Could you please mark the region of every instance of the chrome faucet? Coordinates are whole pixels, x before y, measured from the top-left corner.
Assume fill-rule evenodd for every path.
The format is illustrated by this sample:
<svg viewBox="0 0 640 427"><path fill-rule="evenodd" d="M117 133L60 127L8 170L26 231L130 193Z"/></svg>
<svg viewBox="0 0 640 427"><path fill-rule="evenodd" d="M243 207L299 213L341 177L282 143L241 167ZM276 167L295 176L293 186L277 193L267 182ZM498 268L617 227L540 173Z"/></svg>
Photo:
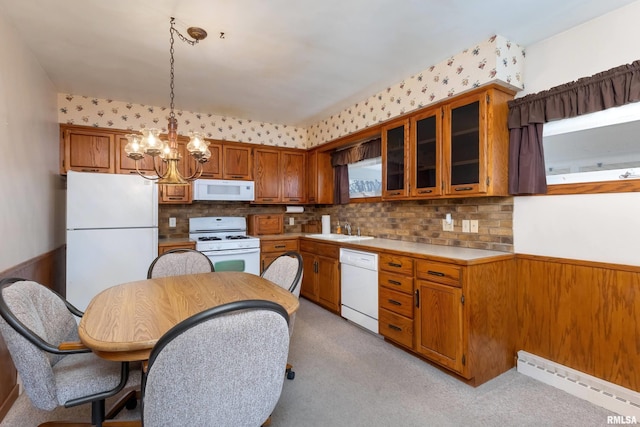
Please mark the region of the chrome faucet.
<svg viewBox="0 0 640 427"><path fill-rule="evenodd" d="M351 225L347 222L345 222L344 226L347 233L347 235L351 235Z"/></svg>

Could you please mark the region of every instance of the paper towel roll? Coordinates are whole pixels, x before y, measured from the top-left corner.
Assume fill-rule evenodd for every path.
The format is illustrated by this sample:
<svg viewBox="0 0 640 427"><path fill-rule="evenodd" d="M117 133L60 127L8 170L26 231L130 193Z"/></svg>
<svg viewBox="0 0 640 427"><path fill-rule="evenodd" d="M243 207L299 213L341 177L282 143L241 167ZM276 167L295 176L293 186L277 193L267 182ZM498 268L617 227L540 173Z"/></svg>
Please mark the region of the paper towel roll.
<svg viewBox="0 0 640 427"><path fill-rule="evenodd" d="M330 219L330 215L322 215L322 234L330 234L331 226L330 227L331 222Z"/></svg>
<svg viewBox="0 0 640 427"><path fill-rule="evenodd" d="M304 212L304 207L302 206L286 206L286 212L289 213L300 213Z"/></svg>

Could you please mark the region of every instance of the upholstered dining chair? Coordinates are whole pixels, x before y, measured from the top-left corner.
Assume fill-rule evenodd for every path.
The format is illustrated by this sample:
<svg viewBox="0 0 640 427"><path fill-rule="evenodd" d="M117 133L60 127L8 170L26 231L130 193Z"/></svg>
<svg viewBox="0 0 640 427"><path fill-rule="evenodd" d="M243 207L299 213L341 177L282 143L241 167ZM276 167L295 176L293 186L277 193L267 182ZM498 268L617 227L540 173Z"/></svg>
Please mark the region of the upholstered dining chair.
<svg viewBox="0 0 640 427"><path fill-rule="evenodd" d="M74 315L79 317L84 314L58 294L38 283L17 278L8 278L0 281L0 331L21 379L25 391L34 406L40 409L50 411L60 406L70 407L91 402L91 425L100 426L105 419L116 415L123 406L132 409L136 406L135 391L127 393L109 413L105 415L105 399L119 393L125 386L129 377L129 364L109 361L98 357L80 343L77 331L77 325ZM83 425L76 422L50 422L41 425ZM133 374L130 380L140 382L138 372L136 380Z"/></svg>
<svg viewBox="0 0 640 427"><path fill-rule="evenodd" d="M262 273L261 276L294 294L297 297L299 297L303 275L303 261L301 255L295 251L288 251L272 261ZM287 363L285 372L288 379L294 380L296 374L292 369L292 365ZM291 317L289 324L290 336L293 332L293 326L295 319L295 312Z"/></svg>
<svg viewBox="0 0 640 427"><path fill-rule="evenodd" d="M259 426L268 420L280 397L284 380L281 367L286 363L289 347L288 316L285 309L275 302L260 300L244 300L221 305L199 313L179 323L162 336L151 351L142 391L142 426L169 426L184 425L187 419L189 425L208 426Z"/></svg>
<svg viewBox="0 0 640 427"><path fill-rule="evenodd" d="M214 272L214 267L210 259L201 252L193 249L174 249L163 253L156 258L151 264L148 270L147 279L171 276L210 272Z"/></svg>

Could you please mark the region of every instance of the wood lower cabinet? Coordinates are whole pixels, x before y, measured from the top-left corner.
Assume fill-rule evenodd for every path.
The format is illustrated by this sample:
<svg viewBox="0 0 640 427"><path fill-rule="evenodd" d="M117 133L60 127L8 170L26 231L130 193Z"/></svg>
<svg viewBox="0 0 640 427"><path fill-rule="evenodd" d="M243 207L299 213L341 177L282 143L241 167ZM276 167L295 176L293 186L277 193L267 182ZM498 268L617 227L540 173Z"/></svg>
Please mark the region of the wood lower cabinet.
<svg viewBox="0 0 640 427"><path fill-rule="evenodd" d="M260 243L261 247L261 271L264 271L276 258L289 251L298 251L299 246L297 237L283 238L274 240L270 239L261 239Z"/></svg>
<svg viewBox="0 0 640 427"><path fill-rule="evenodd" d="M186 241L182 242L170 241L165 242L160 242L158 246L158 256L170 250L177 249L195 249L196 245L196 241Z"/></svg>
<svg viewBox="0 0 640 427"><path fill-rule="evenodd" d="M302 296L316 303L337 314L340 312L340 285L339 262L339 246L331 244L321 243L311 240L302 239L300 243L300 252L303 258L303 265L304 271L301 292Z"/></svg>
<svg viewBox="0 0 640 427"><path fill-rule="evenodd" d="M379 333L385 337L409 349L413 349L414 335L414 280L413 276L414 268L414 260L409 257L383 253L379 257Z"/></svg>
<svg viewBox="0 0 640 427"><path fill-rule="evenodd" d="M460 375L471 385L477 386L512 368L515 363L515 330L516 310L515 259L509 255L498 259L470 265L461 265L420 259L416 261L415 345L414 350L419 354Z"/></svg>

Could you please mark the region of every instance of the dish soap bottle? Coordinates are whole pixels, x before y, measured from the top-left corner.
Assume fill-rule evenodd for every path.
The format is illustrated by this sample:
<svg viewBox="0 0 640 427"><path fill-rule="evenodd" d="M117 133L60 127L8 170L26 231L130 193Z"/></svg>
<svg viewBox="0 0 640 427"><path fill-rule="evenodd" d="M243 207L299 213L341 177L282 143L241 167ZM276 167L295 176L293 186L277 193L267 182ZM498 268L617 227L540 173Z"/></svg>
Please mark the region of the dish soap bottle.
<svg viewBox="0 0 640 427"><path fill-rule="evenodd" d="M336 232L337 234L341 234L341 227L339 221L337 221L337 225Z"/></svg>

